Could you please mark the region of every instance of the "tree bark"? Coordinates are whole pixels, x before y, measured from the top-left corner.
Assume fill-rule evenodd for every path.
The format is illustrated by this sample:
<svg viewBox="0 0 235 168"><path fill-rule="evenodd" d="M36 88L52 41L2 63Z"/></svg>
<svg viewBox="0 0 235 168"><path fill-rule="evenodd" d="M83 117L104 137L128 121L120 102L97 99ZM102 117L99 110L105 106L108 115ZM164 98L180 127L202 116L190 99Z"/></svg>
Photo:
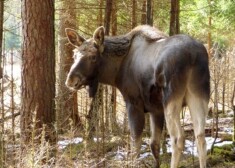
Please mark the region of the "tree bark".
<svg viewBox="0 0 235 168"><path fill-rule="evenodd" d="M112 5L112 10L111 14L112 12L111 25L111 30L112 34L111 32L112 36L118 35L117 34L117 1L114 1Z"/></svg>
<svg viewBox="0 0 235 168"><path fill-rule="evenodd" d="M179 34L180 33L179 14L180 11L179 0L171 0L171 4L170 19L170 36L177 34Z"/></svg>
<svg viewBox="0 0 235 168"><path fill-rule="evenodd" d="M234 85L232 93L231 103L233 110L234 114L232 115L235 116L235 82ZM234 131L233 136L233 142L235 142L235 131ZM233 117L234 119L234 123L233 121L234 125L234 130L235 130L235 117Z"/></svg>
<svg viewBox="0 0 235 168"><path fill-rule="evenodd" d="M222 82L223 82L222 85L222 113L225 114L225 100L226 86L226 78L224 78Z"/></svg>
<svg viewBox="0 0 235 168"><path fill-rule="evenodd" d="M141 24L146 24L147 23L146 20L146 0L143 0L142 8L141 12L142 10L141 20Z"/></svg>
<svg viewBox="0 0 235 168"><path fill-rule="evenodd" d="M136 12L137 4L136 0L132 0L132 29L137 26L137 19Z"/></svg>
<svg viewBox="0 0 235 168"><path fill-rule="evenodd" d="M216 81L215 79L214 90L215 90L214 97L214 116L213 121L215 118L215 133L214 130L214 124L213 122L212 130L212 134L215 139L214 140L211 147L211 154L213 154L214 150L214 145L218 137L218 130L219 132L218 127L218 100L219 102L218 98L219 100L218 94L218 90L219 82L218 77L219 79L219 74L217 69L216 67L215 73L215 77Z"/></svg>
<svg viewBox="0 0 235 168"><path fill-rule="evenodd" d="M153 11L152 0L147 0L147 2L146 7L147 5L146 14L146 20L148 25L153 26Z"/></svg>
<svg viewBox="0 0 235 168"><path fill-rule="evenodd" d="M103 8L102 10L103 6L103 0L99 0L99 9L98 22L98 26L102 26L103 22Z"/></svg>
<svg viewBox="0 0 235 168"><path fill-rule="evenodd" d="M103 100L102 99L103 88L99 86L102 86L100 85L99 84L97 92L95 96L92 100L89 111L88 110L88 115L86 116L87 122L88 120L86 131L86 140L88 145L91 141L92 141L95 134L95 130L96 131L101 129L97 129L99 125L99 114L100 108L102 105Z"/></svg>
<svg viewBox="0 0 235 168"><path fill-rule="evenodd" d="M54 29L54 0L22 0L23 47L22 54L22 86L21 98L22 96L20 125L21 129L21 142L28 144L32 138L32 134L40 135L43 127L45 126L45 139L55 143L55 132L54 128L55 120L55 104L54 100L55 96L55 52Z"/></svg>
<svg viewBox="0 0 235 168"><path fill-rule="evenodd" d="M66 79L67 73L68 73L73 62L73 51L71 51L75 48L70 45L68 45L68 41L66 37L65 30L65 28L72 28L76 30L77 29L76 10L74 10L74 7L76 7L76 1L62 1L62 7L68 10L61 10L59 14L59 20L60 18L59 27L59 42L58 47L59 51L58 56L59 54L59 67L58 65L59 71L59 78L57 82L58 83L57 102L57 122L58 130L63 132L63 130L68 130L69 122L69 118L71 118L73 122L73 124L75 128L79 127L81 129L82 124L79 116L78 111L77 92L71 92L64 84Z"/></svg>
<svg viewBox="0 0 235 168"><path fill-rule="evenodd" d="M3 72L2 61L2 51L3 35L3 28L4 12L4 1L2 1L4 0L0 1L0 80L3 76ZM0 134L0 167L4 167L5 153L3 137L3 133L4 129L2 125L2 130L1 130L2 132ZM0 94L1 98L3 98L2 95L3 94L1 82L0 84ZM1 113L3 114L3 118L4 116L4 111L2 109L4 109L4 107L1 107ZM4 105L3 100L0 101L2 102L0 102L2 106Z"/></svg>
<svg viewBox="0 0 235 168"><path fill-rule="evenodd" d="M2 49L3 35L3 27L4 13L4 0L3 0L1 1L0 2L0 79L1 79L3 75L2 62Z"/></svg>
<svg viewBox="0 0 235 168"><path fill-rule="evenodd" d="M208 57L210 58L212 54L211 53L211 47L212 49L211 45L212 47L211 42L211 30L212 24L211 9L211 0L208 0L209 10L208 25L208 38L207 36L208 50L207 48L208 52Z"/></svg>
<svg viewBox="0 0 235 168"><path fill-rule="evenodd" d="M110 29L110 23L111 19L112 7L113 1L111 0L106 0L105 16L104 20L105 30L105 35L109 35Z"/></svg>

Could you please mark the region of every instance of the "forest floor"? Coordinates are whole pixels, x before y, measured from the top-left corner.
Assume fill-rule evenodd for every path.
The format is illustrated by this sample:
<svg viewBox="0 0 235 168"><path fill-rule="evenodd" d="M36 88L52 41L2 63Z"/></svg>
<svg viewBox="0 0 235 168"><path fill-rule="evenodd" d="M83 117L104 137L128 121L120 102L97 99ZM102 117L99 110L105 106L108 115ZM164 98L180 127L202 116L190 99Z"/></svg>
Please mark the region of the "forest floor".
<svg viewBox="0 0 235 168"><path fill-rule="evenodd" d="M81 152L84 150L84 144L82 144L80 138L80 145L69 145L69 148L65 147L62 151L64 151L68 156L72 157L74 161L73 165L76 167L97 167L95 166L102 167L117 167L115 168L124 167L137 167L142 168L149 167L153 167L154 161L150 150L147 143L143 142L140 156L137 161L133 161L129 158L125 148L120 146L115 146L122 143L119 142L115 143L105 144L105 151L103 157L101 152L97 152L97 147L93 148L93 151L89 150L89 154L85 154L85 152ZM208 158L207 163L208 167L213 168L235 168L235 145L230 142L229 143L222 145L219 142L214 148L214 153L210 155L210 150L208 150ZM180 164L180 168L199 167L198 157L186 151L182 154ZM172 153L168 152L161 155L161 168L169 168L170 159ZM99 145L102 146L102 144Z"/></svg>
<svg viewBox="0 0 235 168"><path fill-rule="evenodd" d="M154 161L148 144L150 141L149 137L144 137L139 158L135 161L132 161L131 158L128 158L128 152L130 149L128 146L128 140L129 136L113 136L109 135L110 139L104 142L103 143L101 139L98 143L96 138L93 144L86 145L83 140L84 139L79 137L72 139L68 140L62 140L58 142L59 149L62 153L66 153L71 158L73 158L74 162L72 165L75 163L76 167L118 167L138 167L142 168L149 167L153 167ZM207 164L209 168L235 168L235 145L232 140L233 130L233 113L228 111L227 115L221 114L218 120L218 137L215 142L213 153L211 155L211 147L215 139L211 137L206 137L207 145L208 156ZM180 168L199 167L198 157L197 151L193 137L192 124L187 115L186 116L183 122L185 126L186 134L185 149L182 155L180 164ZM161 154L161 168L169 168L171 153L169 138L167 138L167 154ZM211 118L207 118L207 128L211 128L213 121Z"/></svg>

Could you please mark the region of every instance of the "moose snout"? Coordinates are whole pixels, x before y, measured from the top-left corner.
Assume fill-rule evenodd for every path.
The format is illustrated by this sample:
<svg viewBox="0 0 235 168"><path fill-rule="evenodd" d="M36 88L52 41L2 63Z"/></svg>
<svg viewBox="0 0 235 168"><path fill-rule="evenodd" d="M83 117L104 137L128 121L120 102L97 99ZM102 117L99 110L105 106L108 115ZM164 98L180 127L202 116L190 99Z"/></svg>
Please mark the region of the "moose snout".
<svg viewBox="0 0 235 168"><path fill-rule="evenodd" d="M80 78L77 76L71 76L69 74L66 80L65 85L69 88L78 89L79 86L81 86L81 82L82 83Z"/></svg>

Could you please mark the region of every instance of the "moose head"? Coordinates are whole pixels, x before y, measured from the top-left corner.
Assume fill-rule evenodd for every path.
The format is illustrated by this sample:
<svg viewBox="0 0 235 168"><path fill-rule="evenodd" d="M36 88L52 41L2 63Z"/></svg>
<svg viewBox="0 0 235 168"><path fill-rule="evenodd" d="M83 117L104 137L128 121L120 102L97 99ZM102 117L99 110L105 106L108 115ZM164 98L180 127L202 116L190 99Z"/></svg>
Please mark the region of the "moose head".
<svg viewBox="0 0 235 168"><path fill-rule="evenodd" d="M65 83L67 87L68 87L74 90L78 90L82 88L84 86L88 86L89 92L89 96L93 98L97 90L98 82L97 78L98 74L98 68L100 64L100 59L101 55L104 50L104 27L100 27L95 30L93 37L87 40L83 37L78 34L75 30L68 28L65 30L69 42L75 47L74 52L74 62L69 72Z"/></svg>

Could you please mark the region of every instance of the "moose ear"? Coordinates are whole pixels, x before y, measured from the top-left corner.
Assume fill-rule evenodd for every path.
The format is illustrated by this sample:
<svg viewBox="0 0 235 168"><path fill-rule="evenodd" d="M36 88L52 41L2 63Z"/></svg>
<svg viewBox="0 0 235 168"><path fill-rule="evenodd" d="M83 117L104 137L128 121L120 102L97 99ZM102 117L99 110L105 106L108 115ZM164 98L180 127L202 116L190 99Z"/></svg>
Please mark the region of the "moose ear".
<svg viewBox="0 0 235 168"><path fill-rule="evenodd" d="M74 29L66 28L65 31L68 39L70 43L76 47L76 46L80 46L85 40L85 38L84 38L77 33Z"/></svg>
<svg viewBox="0 0 235 168"><path fill-rule="evenodd" d="M94 41L95 39L95 42L99 47L100 52L102 53L104 49L104 36L105 30L103 26L99 27L95 30L95 31L93 35Z"/></svg>

